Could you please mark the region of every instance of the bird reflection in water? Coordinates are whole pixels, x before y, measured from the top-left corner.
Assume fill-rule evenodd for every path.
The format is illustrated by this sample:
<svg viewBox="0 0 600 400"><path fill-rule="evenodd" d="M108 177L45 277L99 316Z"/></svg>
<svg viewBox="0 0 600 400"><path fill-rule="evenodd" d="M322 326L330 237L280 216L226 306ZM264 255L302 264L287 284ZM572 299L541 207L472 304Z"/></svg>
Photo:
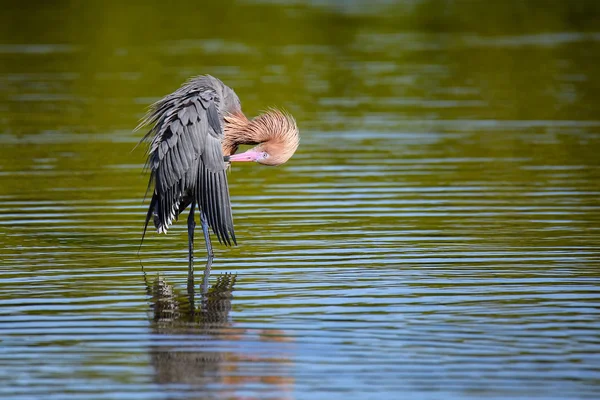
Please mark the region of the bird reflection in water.
<svg viewBox="0 0 600 400"><path fill-rule="evenodd" d="M236 275L225 274L217 277L216 283L205 293L197 307L194 303L193 285L188 285L188 294L182 293L168 283L162 275L158 275L147 289L151 299L152 330L155 335L150 351L151 362L154 368L154 380L164 388L179 391L183 390L195 393L191 398L239 398L244 397L243 393L257 390L271 398L285 399L292 398L293 380L290 376L291 370L291 344L280 330L251 330L236 327L230 319Z"/></svg>

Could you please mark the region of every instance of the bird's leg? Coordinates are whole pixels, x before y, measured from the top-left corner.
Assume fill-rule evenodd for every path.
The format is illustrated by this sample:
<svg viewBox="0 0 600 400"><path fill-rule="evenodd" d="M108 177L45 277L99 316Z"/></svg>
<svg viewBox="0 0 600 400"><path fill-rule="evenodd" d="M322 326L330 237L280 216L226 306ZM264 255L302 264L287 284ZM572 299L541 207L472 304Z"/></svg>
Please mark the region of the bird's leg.
<svg viewBox="0 0 600 400"><path fill-rule="evenodd" d="M192 314L194 309L194 268L193 264L194 254L193 246L194 236L194 230L196 225L194 216L195 206L195 201L192 201L190 211L187 222L188 224L188 240L189 252L188 257L189 261L188 270L188 276L187 287L190 306Z"/></svg>
<svg viewBox="0 0 600 400"><path fill-rule="evenodd" d="M201 223L205 241L207 249L207 263L205 269L203 278L202 291L203 301L208 293L208 284L212 263L214 256L209 231L209 227L207 219L204 213L205 212L201 212Z"/></svg>

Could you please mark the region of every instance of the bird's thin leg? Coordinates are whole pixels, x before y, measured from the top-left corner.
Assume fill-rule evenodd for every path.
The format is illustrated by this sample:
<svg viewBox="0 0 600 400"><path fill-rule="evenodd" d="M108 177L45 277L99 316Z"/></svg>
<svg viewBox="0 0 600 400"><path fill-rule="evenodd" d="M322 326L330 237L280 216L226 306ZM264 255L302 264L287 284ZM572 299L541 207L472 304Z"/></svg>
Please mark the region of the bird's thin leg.
<svg viewBox="0 0 600 400"><path fill-rule="evenodd" d="M194 240L194 230L196 225L194 216L195 206L195 201L192 201L191 206L190 212L188 218L188 240L189 252L188 257L189 261L188 270L188 277L187 286L188 294L191 310L192 312L194 309L194 268L193 264L194 254L193 244Z"/></svg>
<svg viewBox="0 0 600 400"><path fill-rule="evenodd" d="M208 221L204 213L205 212L201 212L201 223L205 241L207 249L207 263L205 269L203 279L202 290L203 300L206 296L208 291L208 284L212 263L214 255L210 238Z"/></svg>

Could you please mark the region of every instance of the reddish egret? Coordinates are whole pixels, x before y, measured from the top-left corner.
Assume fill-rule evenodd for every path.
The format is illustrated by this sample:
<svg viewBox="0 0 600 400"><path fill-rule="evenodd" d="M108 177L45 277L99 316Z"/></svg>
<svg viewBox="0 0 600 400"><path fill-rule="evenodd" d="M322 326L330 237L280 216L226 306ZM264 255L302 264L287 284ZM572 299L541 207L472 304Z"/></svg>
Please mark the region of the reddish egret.
<svg viewBox="0 0 600 400"><path fill-rule="evenodd" d="M216 78L206 75L193 78L173 93L153 104L138 127L149 126L149 131L141 141L150 141L147 165L151 172L148 189L152 189L152 197L145 221L142 241L151 217L158 233L166 233L169 227L189 205L191 210L188 217L189 277L193 286L193 246L195 223L194 208L198 208L207 251L207 259L202 288L206 294L213 254L209 231L209 226L220 242L228 246L236 244L226 172L230 162L241 161L254 161L260 164L274 166L283 164L293 155L299 144L299 134L294 118L289 114L273 109L250 120L243 115L239 99L233 90ZM240 145L257 145L242 154L234 154Z"/></svg>

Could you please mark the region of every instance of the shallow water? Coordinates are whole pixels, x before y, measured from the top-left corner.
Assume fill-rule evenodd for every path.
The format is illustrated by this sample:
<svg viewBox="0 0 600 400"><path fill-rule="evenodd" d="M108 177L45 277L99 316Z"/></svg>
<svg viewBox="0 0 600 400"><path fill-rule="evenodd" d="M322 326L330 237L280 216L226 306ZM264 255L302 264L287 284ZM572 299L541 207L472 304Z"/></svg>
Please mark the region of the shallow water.
<svg viewBox="0 0 600 400"><path fill-rule="evenodd" d="M594 1L553 2L542 10L529 1L470 3L430 1L359 3L220 2L201 11L184 12L159 4L152 6L43 5L35 11L8 7L0 17L3 33L0 48L0 396L4 398L262 398L594 398L600 389L600 157L600 103L598 7ZM216 247L212 296L204 305L196 290L193 314L186 288L187 260L185 218L165 236L150 233L137 256L146 204L142 202L148 176L142 174L144 149L132 150L142 133L132 131L148 104L179 86L189 75L212 73L236 89L249 116L276 104L295 114L303 135L299 152L283 167L235 166L229 179L239 247ZM199 240L196 287L200 279L204 254Z"/></svg>

